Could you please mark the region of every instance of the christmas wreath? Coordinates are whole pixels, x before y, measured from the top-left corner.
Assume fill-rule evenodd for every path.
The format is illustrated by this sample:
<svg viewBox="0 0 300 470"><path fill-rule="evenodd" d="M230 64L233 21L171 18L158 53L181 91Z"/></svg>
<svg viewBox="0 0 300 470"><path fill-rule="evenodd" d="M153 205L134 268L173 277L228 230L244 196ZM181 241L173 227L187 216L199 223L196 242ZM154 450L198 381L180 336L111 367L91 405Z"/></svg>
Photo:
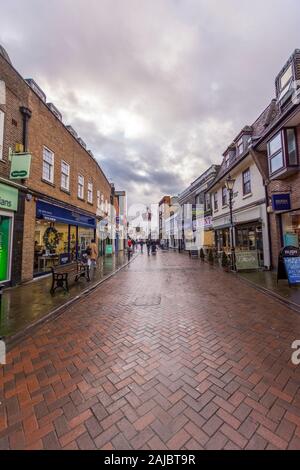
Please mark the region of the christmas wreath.
<svg viewBox="0 0 300 470"><path fill-rule="evenodd" d="M48 227L45 232L43 238L43 239L46 249L50 250L50 251L55 249L58 244L60 240L59 234L57 230L53 227Z"/></svg>

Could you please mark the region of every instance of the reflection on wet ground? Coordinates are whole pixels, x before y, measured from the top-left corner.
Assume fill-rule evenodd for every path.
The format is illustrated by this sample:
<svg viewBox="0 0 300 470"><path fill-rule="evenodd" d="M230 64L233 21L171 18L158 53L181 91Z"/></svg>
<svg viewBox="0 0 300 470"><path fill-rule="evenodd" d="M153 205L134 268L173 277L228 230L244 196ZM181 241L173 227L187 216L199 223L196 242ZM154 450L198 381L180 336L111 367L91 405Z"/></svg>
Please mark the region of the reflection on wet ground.
<svg viewBox="0 0 300 470"><path fill-rule="evenodd" d="M287 280L279 280L277 283L277 273L274 271L266 271L262 272L242 272L238 275L255 284L259 287L261 287L270 291L289 301L300 306L300 286L295 286L289 287Z"/></svg>
<svg viewBox="0 0 300 470"><path fill-rule="evenodd" d="M93 286L102 279L106 277L122 266L127 262L127 255L122 252L117 255L108 256L99 259L97 269L91 272L91 281L87 282L84 278L80 279L77 283L71 283L69 292L65 292L61 289L57 289L55 295L51 296L49 292L52 280L52 276L44 276L31 282L5 291L2 298L0 317L0 337L10 336L15 334L22 330L27 326L35 322L48 314L55 309L77 296L86 289Z"/></svg>

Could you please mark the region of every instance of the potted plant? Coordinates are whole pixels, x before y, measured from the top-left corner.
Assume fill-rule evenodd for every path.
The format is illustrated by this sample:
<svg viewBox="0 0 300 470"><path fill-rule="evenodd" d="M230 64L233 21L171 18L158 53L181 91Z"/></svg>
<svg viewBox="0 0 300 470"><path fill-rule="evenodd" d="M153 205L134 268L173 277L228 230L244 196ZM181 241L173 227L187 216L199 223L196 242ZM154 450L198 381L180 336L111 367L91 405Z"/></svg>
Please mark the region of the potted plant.
<svg viewBox="0 0 300 470"><path fill-rule="evenodd" d="M203 261L204 263L205 257L205 256L203 248L201 248L200 251L200 257L201 261Z"/></svg>
<svg viewBox="0 0 300 470"><path fill-rule="evenodd" d="M221 264L224 270L224 271L229 272L229 259L226 253L225 252L224 250L222 253Z"/></svg>
<svg viewBox="0 0 300 470"><path fill-rule="evenodd" d="M211 265L213 265L214 261L213 251L210 249L208 255L208 260Z"/></svg>

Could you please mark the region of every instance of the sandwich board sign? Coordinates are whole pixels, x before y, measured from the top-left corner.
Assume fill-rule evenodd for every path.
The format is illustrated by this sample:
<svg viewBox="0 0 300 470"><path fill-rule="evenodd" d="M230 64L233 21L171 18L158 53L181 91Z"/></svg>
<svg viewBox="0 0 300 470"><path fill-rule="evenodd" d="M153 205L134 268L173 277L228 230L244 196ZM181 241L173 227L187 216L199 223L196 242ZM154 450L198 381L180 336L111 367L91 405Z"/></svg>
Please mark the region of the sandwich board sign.
<svg viewBox="0 0 300 470"><path fill-rule="evenodd" d="M287 279L290 287L294 285L300 285L300 251L298 247L288 246L281 250L279 257L278 263L277 280L283 279Z"/></svg>

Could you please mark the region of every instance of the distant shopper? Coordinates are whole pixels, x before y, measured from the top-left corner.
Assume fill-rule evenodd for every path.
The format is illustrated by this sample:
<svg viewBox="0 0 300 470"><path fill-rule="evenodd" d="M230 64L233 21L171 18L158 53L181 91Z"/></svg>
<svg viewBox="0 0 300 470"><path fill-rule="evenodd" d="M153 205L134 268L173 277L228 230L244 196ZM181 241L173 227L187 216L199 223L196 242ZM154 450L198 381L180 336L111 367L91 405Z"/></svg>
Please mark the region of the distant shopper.
<svg viewBox="0 0 300 470"><path fill-rule="evenodd" d="M146 243L147 247L147 251L149 257L150 255L151 245L151 241L149 238Z"/></svg>
<svg viewBox="0 0 300 470"><path fill-rule="evenodd" d="M91 268L91 266L95 269L97 266L98 252L98 248L94 238L92 239L90 244L89 244L87 248L86 253L88 257L88 264Z"/></svg>
<svg viewBox="0 0 300 470"><path fill-rule="evenodd" d="M133 243L131 239L129 238L128 237L127 244L128 259L129 261L133 248Z"/></svg>
<svg viewBox="0 0 300 470"><path fill-rule="evenodd" d="M143 252L144 241L142 240L140 240L140 244L141 252L142 254Z"/></svg>

